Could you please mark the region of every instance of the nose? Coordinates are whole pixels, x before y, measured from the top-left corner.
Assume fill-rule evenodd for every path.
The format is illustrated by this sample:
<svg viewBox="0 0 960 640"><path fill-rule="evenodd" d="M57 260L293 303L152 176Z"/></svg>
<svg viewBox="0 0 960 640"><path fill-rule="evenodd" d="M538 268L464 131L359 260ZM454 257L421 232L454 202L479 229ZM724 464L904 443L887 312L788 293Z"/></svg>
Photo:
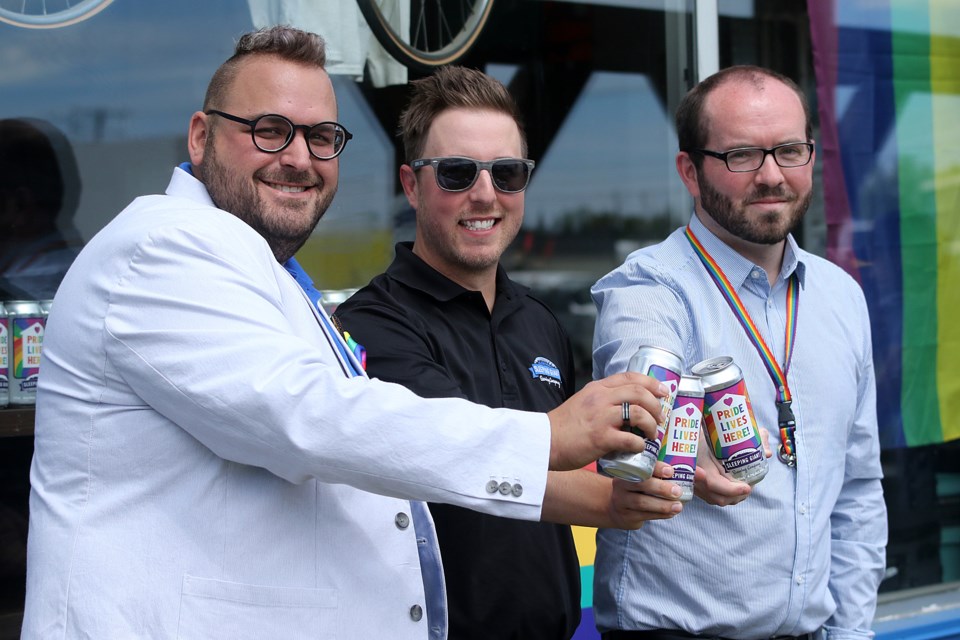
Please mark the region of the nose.
<svg viewBox="0 0 960 640"><path fill-rule="evenodd" d="M293 136L288 145L279 152L280 160L281 164L302 169L309 167L314 159L309 150L306 131L294 130Z"/></svg>
<svg viewBox="0 0 960 640"><path fill-rule="evenodd" d="M496 199L496 190L493 184L490 172L486 169L481 169L474 185L470 188L469 193L470 199L479 202L488 202Z"/></svg>
<svg viewBox="0 0 960 640"><path fill-rule="evenodd" d="M772 153L764 156L761 166L755 173L756 181L766 184L781 184L784 180L782 169L777 163Z"/></svg>

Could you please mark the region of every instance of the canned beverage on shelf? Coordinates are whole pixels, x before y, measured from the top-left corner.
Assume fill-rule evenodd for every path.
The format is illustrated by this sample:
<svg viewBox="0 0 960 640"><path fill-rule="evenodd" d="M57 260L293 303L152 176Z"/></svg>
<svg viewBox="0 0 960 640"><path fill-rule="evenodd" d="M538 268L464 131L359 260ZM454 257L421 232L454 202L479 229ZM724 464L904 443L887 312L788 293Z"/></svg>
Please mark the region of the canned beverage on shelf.
<svg viewBox="0 0 960 640"><path fill-rule="evenodd" d="M704 390L704 425L715 456L722 462L724 469L736 479L752 485L762 480L766 475L768 468L763 446L741 371L730 356L719 356L702 361L692 368L692 373L700 377Z"/></svg>
<svg viewBox="0 0 960 640"><path fill-rule="evenodd" d="M667 422L662 446L660 450L660 459L674 468L674 475L670 480L682 488L680 500L686 502L692 499L694 492L694 475L696 467L699 440L703 415L704 390L700 377L685 375L680 378L677 394Z"/></svg>
<svg viewBox="0 0 960 640"><path fill-rule="evenodd" d="M10 405L26 405L35 403L44 331L44 317L37 301L15 300L3 303L8 312L9 332L11 337L9 399Z"/></svg>
<svg viewBox="0 0 960 640"><path fill-rule="evenodd" d="M10 347L9 324L8 314L4 305L0 302L0 407L6 407L9 403L10 363Z"/></svg>
<svg viewBox="0 0 960 640"><path fill-rule="evenodd" d="M682 359L667 349L646 345L640 347L630 360L627 370L642 373L663 382L670 391L669 395L661 400L662 415L666 416L672 408L679 384L682 368ZM658 423L656 437L647 439L644 451L638 453L628 452L613 452L598 459L598 468L607 475L635 482L645 480L651 476L658 457L664 433L666 417Z"/></svg>

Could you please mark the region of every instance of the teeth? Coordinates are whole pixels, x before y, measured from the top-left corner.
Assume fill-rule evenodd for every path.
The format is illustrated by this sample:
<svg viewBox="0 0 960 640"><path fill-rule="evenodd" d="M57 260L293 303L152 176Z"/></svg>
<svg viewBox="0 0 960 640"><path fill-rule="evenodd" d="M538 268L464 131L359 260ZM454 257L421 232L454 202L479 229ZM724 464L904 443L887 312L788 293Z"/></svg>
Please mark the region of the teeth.
<svg viewBox="0 0 960 640"><path fill-rule="evenodd" d="M494 226L495 220L491 219L484 220L476 220L464 221L462 224L469 230L475 231L488 230Z"/></svg>
<svg viewBox="0 0 960 640"><path fill-rule="evenodd" d="M275 189L283 192L292 193L298 193L302 192L306 190L306 188L301 186L289 186L285 185L271 184L270 186Z"/></svg>

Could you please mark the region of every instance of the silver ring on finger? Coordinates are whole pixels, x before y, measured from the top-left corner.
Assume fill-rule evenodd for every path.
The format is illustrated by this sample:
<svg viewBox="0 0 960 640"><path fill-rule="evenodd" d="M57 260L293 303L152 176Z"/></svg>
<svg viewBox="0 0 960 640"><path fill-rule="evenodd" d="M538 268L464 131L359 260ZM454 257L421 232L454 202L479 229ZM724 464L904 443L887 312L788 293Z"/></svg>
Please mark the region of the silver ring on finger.
<svg viewBox="0 0 960 640"><path fill-rule="evenodd" d="M631 425L630 422L630 406L629 402L622 402L622 429L629 429Z"/></svg>

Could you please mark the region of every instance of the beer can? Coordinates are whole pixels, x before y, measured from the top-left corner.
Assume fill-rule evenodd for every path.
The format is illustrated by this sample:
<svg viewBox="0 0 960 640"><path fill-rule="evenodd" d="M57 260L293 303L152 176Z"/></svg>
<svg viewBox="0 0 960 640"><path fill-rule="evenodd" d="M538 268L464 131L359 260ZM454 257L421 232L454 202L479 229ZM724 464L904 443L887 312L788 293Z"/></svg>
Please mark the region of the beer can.
<svg viewBox="0 0 960 640"><path fill-rule="evenodd" d="M673 405L679 384L682 368L682 361L679 356L663 348L645 345L640 347L630 360L627 370L642 373L663 382L671 392L661 400L662 415L668 414ZM598 467L604 474L634 482L645 480L651 476L658 457L665 429L666 418L658 424L656 437L646 439L645 450L639 453L627 452L613 452L598 459Z"/></svg>
<svg viewBox="0 0 960 640"><path fill-rule="evenodd" d="M719 356L702 361L692 368L692 374L700 377L704 391L704 425L715 456L722 462L724 469L736 479L752 485L762 480L768 469L762 443L741 370L729 356Z"/></svg>
<svg viewBox="0 0 960 640"><path fill-rule="evenodd" d="M9 353L10 349L9 324L8 314L4 305L0 303L0 407L6 407L9 403L10 361Z"/></svg>
<svg viewBox="0 0 960 640"><path fill-rule="evenodd" d="M45 322L39 304L35 301L16 300L3 303L8 311L9 331L11 337L9 399L11 405L35 404Z"/></svg>
<svg viewBox="0 0 960 640"><path fill-rule="evenodd" d="M674 474L671 481L680 486L683 492L679 498L683 503L691 500L694 494L694 474L696 467L698 446L703 415L704 389L700 378L696 376L684 375L680 379L675 401L666 425L665 434L660 452L660 459L674 468Z"/></svg>

